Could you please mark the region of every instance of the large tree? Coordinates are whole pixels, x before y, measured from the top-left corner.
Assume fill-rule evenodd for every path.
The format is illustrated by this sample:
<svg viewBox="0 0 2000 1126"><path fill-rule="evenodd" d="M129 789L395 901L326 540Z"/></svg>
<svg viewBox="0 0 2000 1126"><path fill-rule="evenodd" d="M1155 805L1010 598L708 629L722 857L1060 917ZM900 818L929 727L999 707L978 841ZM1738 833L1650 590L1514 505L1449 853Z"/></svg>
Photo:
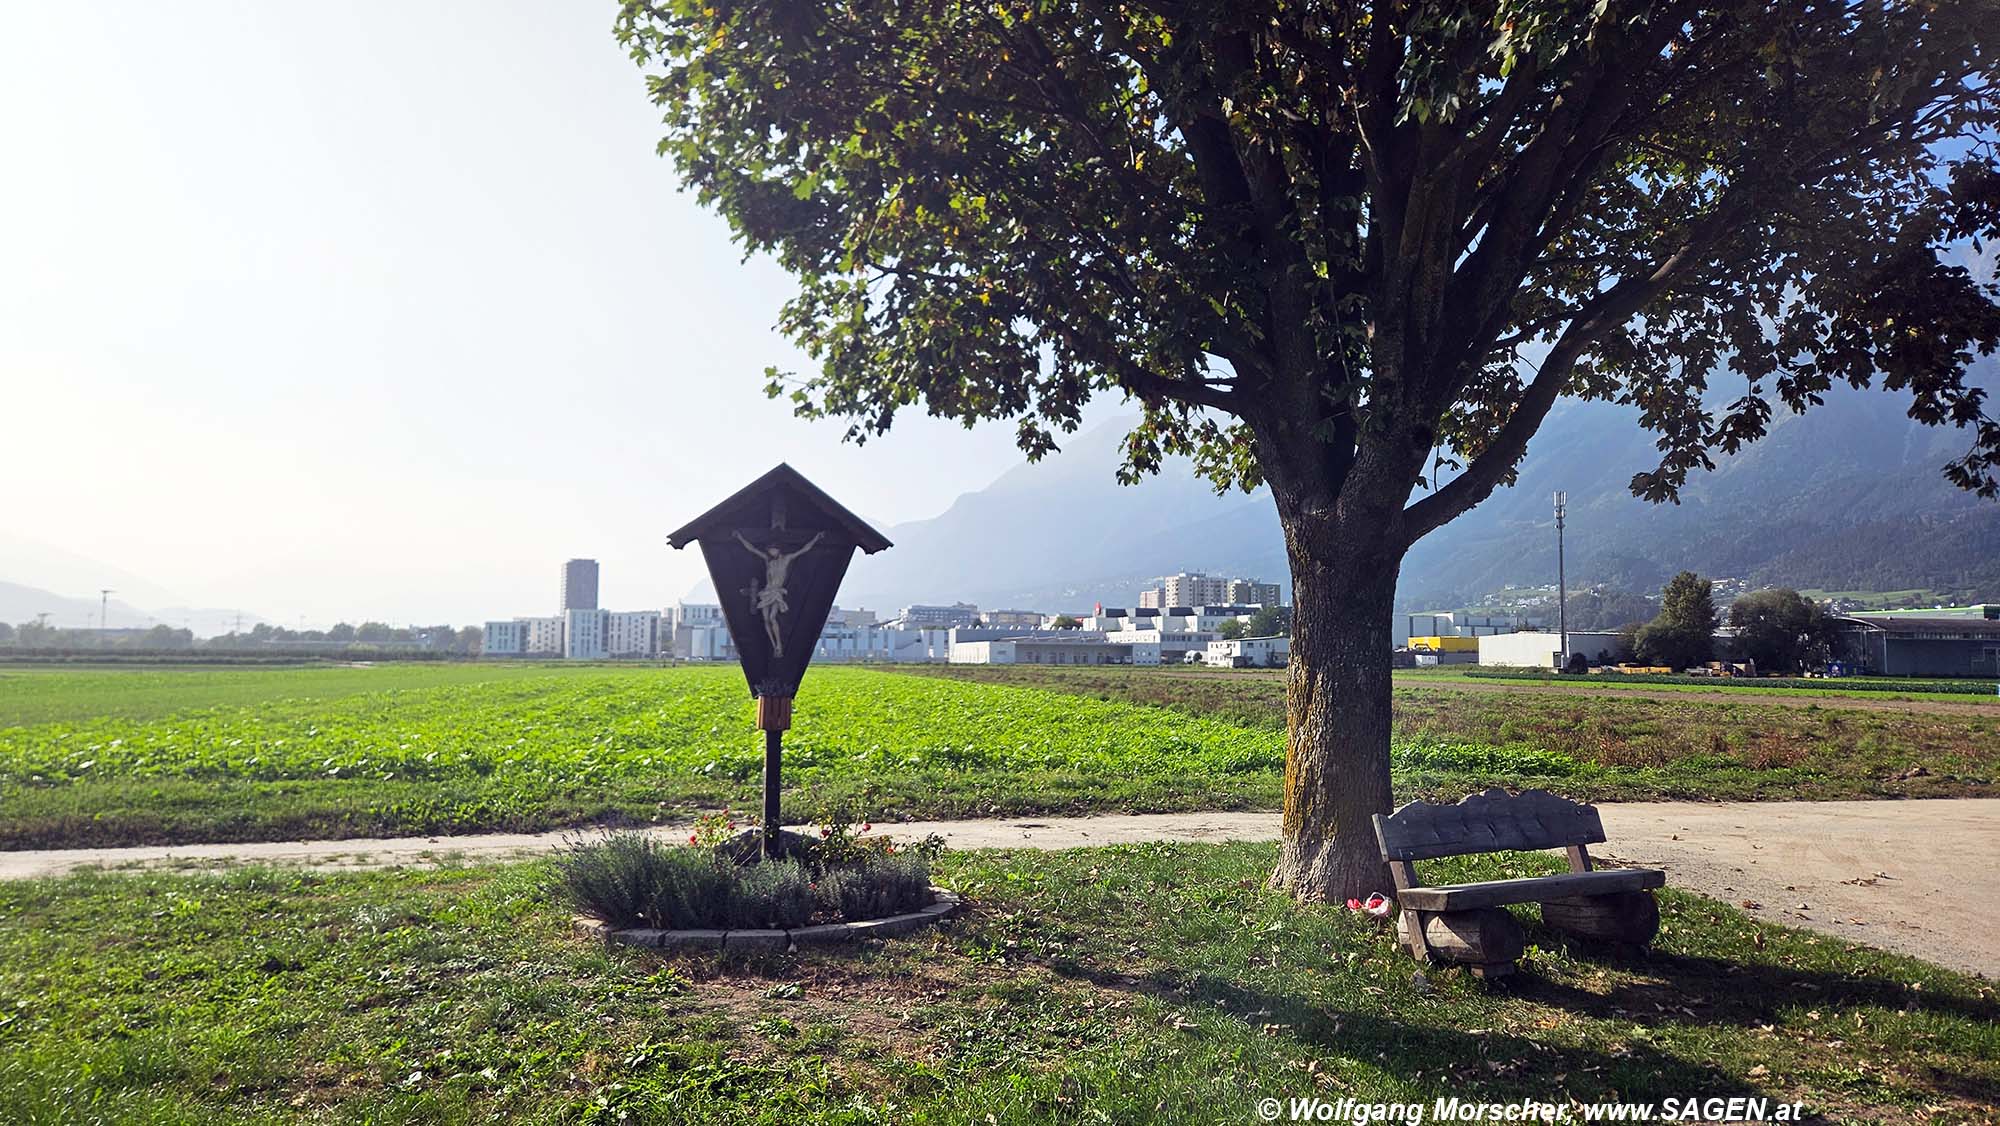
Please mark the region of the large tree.
<svg viewBox="0 0 2000 1126"><path fill-rule="evenodd" d="M1713 601L1713 583L1692 572L1683 571L1667 583L1663 590L1660 613L1637 632L1634 647L1640 664L1669 666L1677 670L1708 662L1714 655L1714 639L1718 616Z"/></svg>
<svg viewBox="0 0 2000 1126"><path fill-rule="evenodd" d="M1833 624L1826 610L1790 588L1772 588L1748 593L1734 600L1729 611L1729 624L1737 630L1736 645L1764 672L1799 671L1809 655L1823 652L1832 639Z"/></svg>
<svg viewBox="0 0 2000 1126"><path fill-rule="evenodd" d="M1391 600L1409 546L1506 484L1550 406L1565 396L1627 401L1659 439L1660 464L1632 481L1640 496L1671 499L1689 472L1761 435L1774 405L1804 410L1837 381L1904 391L1913 418L1972 427L1969 452L1947 469L1959 484L1994 493L2000 433L1962 369L2000 339L1993 289L1953 262L1959 241L1991 233L2000 201L1993 145L1995 0L1340 2L1333 0L627 0L616 27L666 114L662 147L703 202L727 216L748 253L771 253L800 283L779 321L817 367L769 379L807 415L847 417L855 441L886 430L906 407L958 420L1011 419L1030 458L1049 452L1095 393L1124 394L1144 409L1125 446L1128 479L1181 454L1218 487L1269 485L1284 532L1295 590L1283 852L1273 882L1309 898L1342 897L1381 885L1369 816L1389 807Z"/></svg>

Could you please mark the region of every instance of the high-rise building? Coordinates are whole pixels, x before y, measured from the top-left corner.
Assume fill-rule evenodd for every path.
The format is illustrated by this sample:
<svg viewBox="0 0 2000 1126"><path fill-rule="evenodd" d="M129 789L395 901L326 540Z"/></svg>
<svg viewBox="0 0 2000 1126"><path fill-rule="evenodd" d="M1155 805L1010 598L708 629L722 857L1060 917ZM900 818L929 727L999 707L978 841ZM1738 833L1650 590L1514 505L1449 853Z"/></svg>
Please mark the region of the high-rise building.
<svg viewBox="0 0 2000 1126"><path fill-rule="evenodd" d="M564 614L572 610L598 610L599 588L599 563L591 559L571 559L563 564L559 613Z"/></svg>
<svg viewBox="0 0 2000 1126"><path fill-rule="evenodd" d="M1253 578L1228 580L1226 603L1241 604L1276 607L1282 605L1280 584L1264 583Z"/></svg>
<svg viewBox="0 0 2000 1126"><path fill-rule="evenodd" d="M1139 592L1138 605L1142 608L1162 608L1225 605L1281 605L1280 586L1274 583L1263 583L1253 578L1211 576L1203 573L1183 572L1158 578Z"/></svg>

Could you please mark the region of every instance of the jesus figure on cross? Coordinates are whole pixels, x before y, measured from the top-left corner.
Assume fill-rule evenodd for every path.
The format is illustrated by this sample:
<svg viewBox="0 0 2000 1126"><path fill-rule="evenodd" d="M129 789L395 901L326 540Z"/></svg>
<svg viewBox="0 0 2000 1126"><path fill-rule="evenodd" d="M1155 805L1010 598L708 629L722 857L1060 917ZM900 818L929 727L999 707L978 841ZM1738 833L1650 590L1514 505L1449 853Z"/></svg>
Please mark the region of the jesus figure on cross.
<svg viewBox="0 0 2000 1126"><path fill-rule="evenodd" d="M764 563L765 574L761 584L754 578L747 592L751 597L754 609L762 616L773 658L783 657L780 617L790 609L786 599L789 568L793 562L814 548L824 536L824 532L817 533L805 545L790 553L775 545L761 548L751 543L739 530L733 535L743 546Z"/></svg>

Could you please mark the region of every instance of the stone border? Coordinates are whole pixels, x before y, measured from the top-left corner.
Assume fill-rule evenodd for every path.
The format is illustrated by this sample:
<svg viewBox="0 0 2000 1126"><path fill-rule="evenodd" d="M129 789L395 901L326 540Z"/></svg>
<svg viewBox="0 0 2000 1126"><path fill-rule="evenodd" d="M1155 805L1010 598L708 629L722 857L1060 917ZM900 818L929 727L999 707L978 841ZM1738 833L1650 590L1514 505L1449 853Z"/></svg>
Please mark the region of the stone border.
<svg viewBox="0 0 2000 1126"><path fill-rule="evenodd" d="M912 912L879 919L826 924L790 929L696 929L614 928L591 916L575 916L574 924L578 932L607 941L645 948L699 950L733 953L787 953L802 945L827 945L906 936L955 914L964 906L961 897L947 889L932 887L933 902Z"/></svg>

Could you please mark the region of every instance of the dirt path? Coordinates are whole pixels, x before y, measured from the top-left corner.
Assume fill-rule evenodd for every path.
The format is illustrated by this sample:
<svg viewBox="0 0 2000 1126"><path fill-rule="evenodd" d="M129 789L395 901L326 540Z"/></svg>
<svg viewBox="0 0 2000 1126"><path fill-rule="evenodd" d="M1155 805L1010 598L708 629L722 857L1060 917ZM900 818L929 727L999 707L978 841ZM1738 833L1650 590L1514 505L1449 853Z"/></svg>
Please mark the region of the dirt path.
<svg viewBox="0 0 2000 1126"><path fill-rule="evenodd" d="M1551 695L1653 700L1689 704L1859 710L1952 715L1980 715L2000 717L2000 703L1948 700L1878 699L1857 695L1795 695L1776 692L1736 692L1632 688L1610 686L1527 683L1494 677L1490 680L1404 680L1395 682L1396 692L1440 691L1507 692Z"/></svg>
<svg viewBox="0 0 2000 1126"><path fill-rule="evenodd" d="M1597 852L1623 862L1666 868L1670 884L1750 908L1755 915L2000 978L2000 799L1905 801L1721 803L1609 803L1600 805L1610 843ZM549 833L401 839L0 852L0 880L57 875L83 868L206 870L240 864L289 865L331 869L430 865L458 861L492 861L546 854L577 834ZM1274 813L1195 813L901 823L882 828L910 838L938 832L955 848L1059 848L1166 840L1214 841L1275 839L1279 820ZM686 829L661 829L675 838Z"/></svg>

